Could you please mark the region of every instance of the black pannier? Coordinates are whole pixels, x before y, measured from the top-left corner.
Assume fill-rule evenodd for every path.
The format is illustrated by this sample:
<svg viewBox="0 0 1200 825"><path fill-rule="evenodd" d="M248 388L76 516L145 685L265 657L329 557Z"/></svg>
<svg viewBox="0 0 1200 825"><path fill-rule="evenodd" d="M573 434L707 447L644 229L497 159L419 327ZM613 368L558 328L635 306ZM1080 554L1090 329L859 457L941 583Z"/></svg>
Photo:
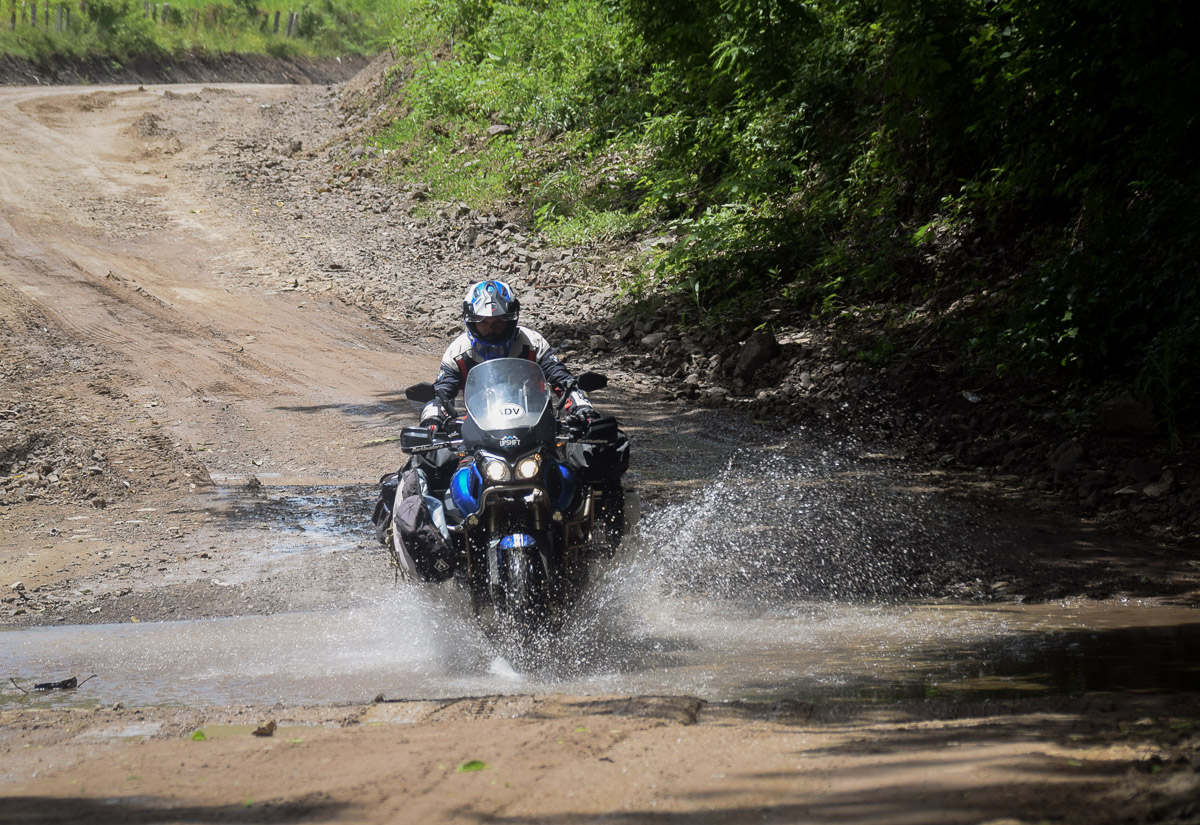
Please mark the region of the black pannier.
<svg viewBox="0 0 1200 825"><path fill-rule="evenodd" d="M627 471L630 460L630 443L628 437L618 429L614 440L607 444L592 444L576 442L569 442L565 447L565 454L568 464L578 472L585 483L599 483L617 481Z"/></svg>
<svg viewBox="0 0 1200 825"><path fill-rule="evenodd" d="M376 505L373 517L377 537L390 551L398 567L406 577L433 582L443 581L453 574L456 560L453 547L436 522L430 509L429 487L422 469L410 468L381 478L380 498Z"/></svg>

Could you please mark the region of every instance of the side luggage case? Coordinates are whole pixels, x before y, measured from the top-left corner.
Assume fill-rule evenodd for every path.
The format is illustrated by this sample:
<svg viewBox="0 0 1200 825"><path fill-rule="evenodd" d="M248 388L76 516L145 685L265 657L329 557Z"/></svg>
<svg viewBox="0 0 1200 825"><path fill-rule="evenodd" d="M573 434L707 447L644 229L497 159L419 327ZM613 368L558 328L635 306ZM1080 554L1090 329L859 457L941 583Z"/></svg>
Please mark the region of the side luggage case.
<svg viewBox="0 0 1200 825"><path fill-rule="evenodd" d="M381 497L373 517L377 535L388 549L396 566L405 579L430 582L444 581L453 574L457 557L447 534L441 502L429 495L429 489L423 470L409 468L395 475L394 498L391 507L387 506L385 500L390 491L389 475L381 479Z"/></svg>

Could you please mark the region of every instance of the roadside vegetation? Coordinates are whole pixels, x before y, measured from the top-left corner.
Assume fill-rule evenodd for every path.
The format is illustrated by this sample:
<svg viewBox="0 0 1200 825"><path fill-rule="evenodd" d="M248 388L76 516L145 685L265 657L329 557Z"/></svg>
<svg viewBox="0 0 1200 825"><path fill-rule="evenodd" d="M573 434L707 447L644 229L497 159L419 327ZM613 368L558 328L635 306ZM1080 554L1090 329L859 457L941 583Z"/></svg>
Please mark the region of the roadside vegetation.
<svg viewBox="0 0 1200 825"><path fill-rule="evenodd" d="M0 54L22 58L42 67L72 60L105 59L119 63L146 58L166 59L188 55L241 53L291 57L318 57L375 53L383 49L397 15L395 0L203 0L175 0L149 3L136 0L91 0L64 2L57 0L0 0Z"/></svg>
<svg viewBox="0 0 1200 825"><path fill-rule="evenodd" d="M439 3L402 0L392 44L405 61L400 114L378 138L407 176L432 182L436 197L518 209L552 240L577 243L656 239L624 287L635 300L671 300L684 324L770 325L762 307L781 305L870 335L862 356L882 362L916 346L945 349L985 376L1025 377L1066 390L1128 392L1153 401L1165 433L1178 444L1200 422L1200 293L1200 173L1194 148L1199 142L1200 56L1189 34L1200 29L1200 6L1157 0L1132 5L1118 0L655 0L449 0Z"/></svg>

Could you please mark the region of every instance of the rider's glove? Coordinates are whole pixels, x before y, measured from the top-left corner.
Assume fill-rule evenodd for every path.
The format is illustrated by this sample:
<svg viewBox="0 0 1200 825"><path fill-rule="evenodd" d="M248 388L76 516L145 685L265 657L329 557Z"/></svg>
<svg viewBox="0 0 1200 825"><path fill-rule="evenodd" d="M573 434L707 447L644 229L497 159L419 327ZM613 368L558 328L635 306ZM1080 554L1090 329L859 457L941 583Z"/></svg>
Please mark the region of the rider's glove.
<svg viewBox="0 0 1200 825"><path fill-rule="evenodd" d="M578 407L573 410L563 419L568 427L582 431L586 431L589 427L592 421L599 417L598 413L590 405Z"/></svg>
<svg viewBox="0 0 1200 825"><path fill-rule="evenodd" d="M564 405L564 411L569 415L583 414L591 418L596 416L589 399L586 393L581 390L576 388L569 389L567 400Z"/></svg>
<svg viewBox="0 0 1200 825"><path fill-rule="evenodd" d="M566 416L562 419L564 425L570 430L585 431L588 425L588 419L583 416L576 413L573 413Z"/></svg>
<svg viewBox="0 0 1200 825"><path fill-rule="evenodd" d="M438 398L427 403L422 410L420 421L420 425L426 427L432 427L442 431L449 429L457 417L453 402Z"/></svg>

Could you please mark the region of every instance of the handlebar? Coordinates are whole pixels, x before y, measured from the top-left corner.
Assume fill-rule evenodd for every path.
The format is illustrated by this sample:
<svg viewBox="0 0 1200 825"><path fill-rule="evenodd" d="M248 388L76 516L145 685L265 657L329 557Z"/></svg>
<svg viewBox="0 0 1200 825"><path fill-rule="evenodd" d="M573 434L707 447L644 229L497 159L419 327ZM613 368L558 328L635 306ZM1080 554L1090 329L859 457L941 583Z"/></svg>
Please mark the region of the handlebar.
<svg viewBox="0 0 1200 825"><path fill-rule="evenodd" d="M404 427L401 434L401 450L409 454L420 454L433 452L442 449L460 449L463 443L462 432L462 420L456 418L440 423L436 429L426 426L412 426ZM581 421L573 421L569 418L557 420L555 439L561 442L601 445L608 445L617 441L619 434L616 418L607 416Z"/></svg>

